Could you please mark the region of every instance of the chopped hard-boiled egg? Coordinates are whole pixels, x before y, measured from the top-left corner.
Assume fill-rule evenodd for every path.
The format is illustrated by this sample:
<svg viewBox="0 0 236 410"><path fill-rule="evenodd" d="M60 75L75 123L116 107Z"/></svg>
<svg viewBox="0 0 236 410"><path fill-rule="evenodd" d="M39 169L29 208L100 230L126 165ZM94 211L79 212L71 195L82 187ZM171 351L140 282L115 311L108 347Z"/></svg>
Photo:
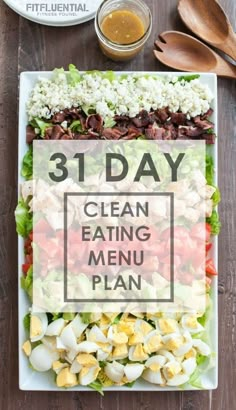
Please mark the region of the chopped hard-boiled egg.
<svg viewBox="0 0 236 410"><path fill-rule="evenodd" d="M127 343L131 346L133 346L144 342L144 335L140 332L136 332L131 336L129 338L129 342Z"/></svg>
<svg viewBox="0 0 236 410"><path fill-rule="evenodd" d="M133 363L135 364L127 364L124 368L124 370L125 376L128 382L131 382L137 379L141 376L144 369L144 365L142 364L137 364Z"/></svg>
<svg viewBox="0 0 236 410"><path fill-rule="evenodd" d="M181 372L182 368L179 362L175 360L171 361L170 361L163 366L163 373L167 381L168 380L172 378Z"/></svg>
<svg viewBox="0 0 236 410"><path fill-rule="evenodd" d="M65 362L64 363L59 360L58 360L54 362L53 361L52 368L55 372L57 374L64 368L69 367L69 364Z"/></svg>
<svg viewBox="0 0 236 410"><path fill-rule="evenodd" d="M196 315L190 314L186 314L182 316L181 321L182 328L185 330L188 330L190 333L195 334L193 333L198 333L204 330L203 326L198 322L197 317Z"/></svg>
<svg viewBox="0 0 236 410"><path fill-rule="evenodd" d="M104 368L105 373L109 379L116 383L120 383L124 375L124 368L125 366L115 361L106 364L105 369Z"/></svg>
<svg viewBox="0 0 236 410"><path fill-rule="evenodd" d="M120 385L133 382L140 377L151 383L163 386L179 386L187 382L197 367L196 354L208 356L211 352L209 346L200 339L196 339L193 335L205 329L199 322L197 313L159 313L149 315L155 327L146 320L144 314L140 317L124 313L114 325L113 321L117 314L99 314L99 322L87 324L83 323L80 314L75 315L72 320L57 319L48 325L48 319L46 313L31 314L30 339L23 344L22 349L29 358L32 367L40 373L51 369L56 373L58 387L72 387L78 384L86 386L95 381L99 377L108 386L113 384ZM33 349L32 343L38 340L42 343ZM106 362L104 368L100 368L99 362ZM120 363L123 359L130 362L126 364Z"/></svg>
<svg viewBox="0 0 236 410"><path fill-rule="evenodd" d="M26 355L27 356L29 357L31 354L32 349L31 344L29 340L28 340L23 344L22 349Z"/></svg>
<svg viewBox="0 0 236 410"><path fill-rule="evenodd" d="M53 352L47 348L47 347L42 344L40 344L32 350L31 354L29 358L31 364L34 369L40 372L44 372L47 371L52 368L52 366L53 362L59 359L59 355L56 351L54 352Z"/></svg>
<svg viewBox="0 0 236 410"><path fill-rule="evenodd" d="M65 321L63 318L60 318L56 320L49 324L45 333L46 336L59 336L61 333L64 327L66 322Z"/></svg>
<svg viewBox="0 0 236 410"><path fill-rule="evenodd" d="M80 353L76 358L76 360L80 365L88 367L99 366L99 364L97 360L92 354L84 353Z"/></svg>
<svg viewBox="0 0 236 410"><path fill-rule="evenodd" d="M128 348L127 344L120 344L116 346L115 346L112 353L112 358L115 360L120 360L126 358L128 355Z"/></svg>
<svg viewBox="0 0 236 410"><path fill-rule="evenodd" d="M142 344L140 343L134 346L131 346L129 350L129 360L132 361L144 361L148 359L148 354L146 353L145 352Z"/></svg>
<svg viewBox="0 0 236 410"><path fill-rule="evenodd" d="M89 353L93 353L97 351L99 347L96 343L87 341L83 341L77 345L77 352Z"/></svg>
<svg viewBox="0 0 236 410"><path fill-rule="evenodd" d="M173 333L177 332L179 328L177 320L169 318L160 318L158 321L159 327L162 333L165 334Z"/></svg>
<svg viewBox="0 0 236 410"><path fill-rule="evenodd" d="M78 383L76 375L72 373L68 367L64 368L58 373L56 381L58 387L63 387L67 388L76 386Z"/></svg>
<svg viewBox="0 0 236 410"><path fill-rule="evenodd" d="M144 344L144 351L149 354L156 352L161 348L163 347L162 337L158 332L157 330L153 330L145 337Z"/></svg>
<svg viewBox="0 0 236 410"><path fill-rule="evenodd" d="M30 319L30 338L31 342L35 342L41 340L44 336L46 332L48 325L48 321L46 313L32 313Z"/></svg>
<svg viewBox="0 0 236 410"><path fill-rule="evenodd" d="M96 380L101 367L95 366L91 367L83 367L79 374L79 382L80 384L85 386L88 385Z"/></svg>

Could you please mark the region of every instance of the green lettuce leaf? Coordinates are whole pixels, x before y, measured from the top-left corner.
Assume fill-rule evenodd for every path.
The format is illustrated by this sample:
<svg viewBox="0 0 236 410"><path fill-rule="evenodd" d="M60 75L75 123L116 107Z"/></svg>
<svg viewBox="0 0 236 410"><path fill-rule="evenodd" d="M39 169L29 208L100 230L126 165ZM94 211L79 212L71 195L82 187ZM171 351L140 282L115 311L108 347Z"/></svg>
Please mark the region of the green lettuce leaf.
<svg viewBox="0 0 236 410"><path fill-rule="evenodd" d="M28 205L21 199L20 199L18 203L17 207L15 211L16 229L17 233L24 238L27 237L32 230L33 224L33 215L29 211Z"/></svg>
<svg viewBox="0 0 236 410"><path fill-rule="evenodd" d="M70 129L74 132L82 132L83 130L81 125L81 121L79 120L75 120L75 122L74 120L70 126Z"/></svg>
<svg viewBox="0 0 236 410"><path fill-rule="evenodd" d="M116 121L113 120L113 118L107 118L104 123L104 128L112 128L116 125Z"/></svg>
<svg viewBox="0 0 236 410"><path fill-rule="evenodd" d="M132 388L134 385L136 381L135 379L133 382L126 383L125 386L129 388Z"/></svg>
<svg viewBox="0 0 236 410"><path fill-rule="evenodd" d="M214 187L216 188L216 190L212 197L213 203L214 208L221 200L221 195L218 187Z"/></svg>
<svg viewBox="0 0 236 410"><path fill-rule="evenodd" d="M32 179L33 171L33 147L31 144L27 152L24 156L22 164L21 175L27 180Z"/></svg>
<svg viewBox="0 0 236 410"><path fill-rule="evenodd" d="M189 82L195 79L201 78L200 77L200 75L198 74L194 74L190 75L186 75L180 76L178 77L178 81L182 81L183 80L187 82Z"/></svg>
<svg viewBox="0 0 236 410"><path fill-rule="evenodd" d="M103 396L104 396L103 387L100 381L97 380L95 381L94 382L89 384L89 387L93 389Z"/></svg>
<svg viewBox="0 0 236 410"><path fill-rule="evenodd" d="M206 217L207 224L208 222L211 226L211 231L212 235L218 235L220 233L221 227L221 223L219 219L219 216L216 210L213 210L211 217L207 218Z"/></svg>
<svg viewBox="0 0 236 410"><path fill-rule="evenodd" d="M45 134L45 133L47 129L48 128L52 126L53 124L46 122L39 118L35 117L30 123L30 125L34 128L36 128L40 130L40 135L43 139Z"/></svg>
<svg viewBox="0 0 236 410"><path fill-rule="evenodd" d="M26 291L30 298L32 298L32 294L33 280L33 267L31 266L28 271L26 276L22 276L21 279L21 285L22 289Z"/></svg>
<svg viewBox="0 0 236 410"><path fill-rule="evenodd" d="M213 185L214 181L214 162L212 156L207 154L206 157L206 176L207 184L209 185Z"/></svg>
<svg viewBox="0 0 236 410"><path fill-rule="evenodd" d="M63 313L63 319L66 320L73 320L75 316L75 313L69 312L65 312L67 313Z"/></svg>
<svg viewBox="0 0 236 410"><path fill-rule="evenodd" d="M71 64L69 66L69 74L67 76L68 81L71 85L75 85L81 81L81 75L79 71L76 67L75 65Z"/></svg>
<svg viewBox="0 0 236 410"><path fill-rule="evenodd" d="M80 314L82 319L83 323L88 324L90 323L91 319L91 312L84 312Z"/></svg>
<svg viewBox="0 0 236 410"><path fill-rule="evenodd" d="M29 313L25 315L23 321L24 327L26 331L29 331L30 329L30 313Z"/></svg>

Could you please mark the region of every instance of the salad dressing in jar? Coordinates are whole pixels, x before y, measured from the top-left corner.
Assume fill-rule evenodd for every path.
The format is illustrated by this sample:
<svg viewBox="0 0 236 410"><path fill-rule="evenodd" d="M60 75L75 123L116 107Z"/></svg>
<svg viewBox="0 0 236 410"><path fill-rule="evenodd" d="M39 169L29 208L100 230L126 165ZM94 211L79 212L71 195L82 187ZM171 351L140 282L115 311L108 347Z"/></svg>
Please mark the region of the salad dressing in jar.
<svg viewBox="0 0 236 410"><path fill-rule="evenodd" d="M127 60L132 58L140 52L150 35L152 27L152 18L150 10L142 0L105 0L98 9L95 21L95 27L101 48L104 54L113 60L118 61Z"/></svg>

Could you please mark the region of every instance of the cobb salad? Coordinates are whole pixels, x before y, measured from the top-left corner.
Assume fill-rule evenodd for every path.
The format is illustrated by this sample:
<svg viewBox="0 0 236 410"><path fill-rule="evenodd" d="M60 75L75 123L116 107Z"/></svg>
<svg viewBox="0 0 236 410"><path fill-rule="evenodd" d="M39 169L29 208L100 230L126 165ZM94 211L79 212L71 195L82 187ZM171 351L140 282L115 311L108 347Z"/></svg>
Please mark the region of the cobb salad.
<svg viewBox="0 0 236 410"><path fill-rule="evenodd" d="M74 312L56 314L52 312L42 313L27 313L24 320L27 337L22 347L24 353L29 359L29 365L37 372L54 371L56 384L60 388L71 388L79 385L88 386L102 393L104 387L123 386L132 387L139 378L162 387L195 388L204 388L200 376L213 365L215 353L212 349L209 334L209 326L212 308L211 283L217 273L211 256L212 246L212 236L219 234L220 224L216 207L220 199L219 189L214 186L214 163L210 147L215 141L214 125L211 120L213 95L208 87L201 82L198 75L158 77L154 75L134 74L117 75L112 72L101 73L97 71L81 74L72 64L67 73L62 69L56 69L51 79L39 79L31 93L27 106L28 122L26 137L29 148L22 161L22 175L26 180L21 187L19 201L15 214L18 234L24 238L25 262L22 267L22 286L32 302L33 260L33 218L30 203L32 199L33 153L32 143L35 139L56 140L121 140L145 139L168 140L204 139L207 145L205 182L209 194L205 226L198 226L188 239L195 248L204 228L206 239L206 310L204 314L197 312L188 313L146 312L136 314L117 312L86 313Z"/></svg>

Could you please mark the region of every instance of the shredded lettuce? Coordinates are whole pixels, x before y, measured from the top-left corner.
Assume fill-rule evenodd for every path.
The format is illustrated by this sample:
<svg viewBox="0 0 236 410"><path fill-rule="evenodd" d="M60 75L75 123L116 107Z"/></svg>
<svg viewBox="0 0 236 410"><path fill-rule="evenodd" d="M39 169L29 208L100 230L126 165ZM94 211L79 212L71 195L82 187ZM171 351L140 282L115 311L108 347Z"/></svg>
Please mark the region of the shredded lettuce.
<svg viewBox="0 0 236 410"><path fill-rule="evenodd" d="M75 122L74 120L70 126L70 129L74 132L82 132L83 130L82 131L81 121L79 120L75 120Z"/></svg>
<svg viewBox="0 0 236 410"><path fill-rule="evenodd" d="M91 312L84 312L80 314L82 319L83 323L88 324L91 322Z"/></svg>
<svg viewBox="0 0 236 410"><path fill-rule="evenodd" d="M33 215L29 211L28 205L21 199L20 199L18 203L17 207L15 211L16 229L18 234L23 237L27 237L32 230L33 226Z"/></svg>
<svg viewBox="0 0 236 410"><path fill-rule="evenodd" d="M221 223L219 219L219 216L216 210L213 210L211 217L207 218L206 217L207 224L208 222L211 226L211 231L212 235L218 235L220 233L221 227Z"/></svg>
<svg viewBox="0 0 236 410"><path fill-rule="evenodd" d="M134 385L136 381L136 380L133 381L125 384L126 387L132 388Z"/></svg>
<svg viewBox="0 0 236 410"><path fill-rule="evenodd" d="M63 313L63 319L66 320L73 320L75 316L75 313L69 312L65 313Z"/></svg>
<svg viewBox="0 0 236 410"><path fill-rule="evenodd" d="M21 279L21 285L22 289L26 291L30 298L32 298L32 294L33 280L33 267L31 266L28 271L26 276L22 276Z"/></svg>
<svg viewBox="0 0 236 410"><path fill-rule="evenodd" d="M115 121L111 118L107 118L104 123L104 128L112 128L116 125L116 121Z"/></svg>
<svg viewBox="0 0 236 410"><path fill-rule="evenodd" d="M221 200L221 195L218 187L214 187L216 188L216 190L212 197L213 203L214 208Z"/></svg>
<svg viewBox="0 0 236 410"><path fill-rule="evenodd" d="M116 316L112 324L118 324L119 323L122 316L122 313L121 313L117 316Z"/></svg>
<svg viewBox="0 0 236 410"><path fill-rule="evenodd" d="M31 144L27 152L24 156L22 163L21 175L27 180L32 179L33 169L33 147Z"/></svg>
<svg viewBox="0 0 236 410"><path fill-rule="evenodd" d="M45 134L45 133L47 129L48 128L52 126L53 124L46 122L39 118L35 117L30 123L30 124L32 127L40 130L40 135L43 139Z"/></svg>
<svg viewBox="0 0 236 410"><path fill-rule="evenodd" d="M212 156L207 154L206 157L206 176L207 184L209 185L213 185L214 181L214 163L213 158Z"/></svg>
<svg viewBox="0 0 236 410"><path fill-rule="evenodd" d="M187 82L189 82L195 79L201 78L200 77L200 75L198 74L191 74L193 75L188 75L180 76L178 77L178 81L182 81L183 80Z"/></svg>
<svg viewBox="0 0 236 410"><path fill-rule="evenodd" d="M69 66L69 74L67 76L68 81L71 85L75 85L80 82L82 78L80 73L78 69L77 69L75 65L71 64Z"/></svg>
<svg viewBox="0 0 236 410"><path fill-rule="evenodd" d="M93 389L103 396L104 396L103 387L103 386L99 380L97 380L89 384L89 387Z"/></svg>
<svg viewBox="0 0 236 410"><path fill-rule="evenodd" d="M25 315L23 321L24 327L26 331L29 331L30 329L30 313L29 313Z"/></svg>

